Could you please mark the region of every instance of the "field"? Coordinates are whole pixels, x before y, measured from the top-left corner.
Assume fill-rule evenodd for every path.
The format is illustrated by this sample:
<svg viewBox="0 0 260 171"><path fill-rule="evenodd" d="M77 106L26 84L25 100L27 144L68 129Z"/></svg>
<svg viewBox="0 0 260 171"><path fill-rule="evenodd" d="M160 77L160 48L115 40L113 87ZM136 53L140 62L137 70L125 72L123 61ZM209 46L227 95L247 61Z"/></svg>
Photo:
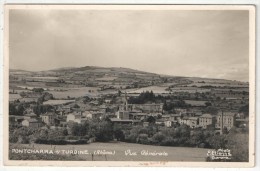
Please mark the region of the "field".
<svg viewBox="0 0 260 171"><path fill-rule="evenodd" d="M174 87L176 88L171 88L171 90L173 93L178 92L183 92L194 93L198 92L199 93L203 93L208 92L211 90L209 89L204 89L193 87Z"/></svg>
<svg viewBox="0 0 260 171"><path fill-rule="evenodd" d="M197 87L204 86L209 86L224 87L224 86L229 87L248 87L248 83L237 81L228 80L218 79L208 79L192 77L190 77L188 78L194 82L194 83L189 84L188 86L199 86Z"/></svg>
<svg viewBox="0 0 260 171"><path fill-rule="evenodd" d="M9 94L9 101L12 101L22 98L19 94Z"/></svg>
<svg viewBox="0 0 260 171"><path fill-rule="evenodd" d="M247 87L249 86L245 84L235 84L221 83L213 83L208 82L204 83L192 83L187 86L195 86L199 87L203 86L207 86L222 87L237 87L239 88L242 87L240 88Z"/></svg>
<svg viewBox="0 0 260 171"><path fill-rule="evenodd" d="M30 90L34 89L35 88L44 88L42 89L46 90L48 89L40 86L36 87L38 86L16 86L19 88Z"/></svg>
<svg viewBox="0 0 260 171"><path fill-rule="evenodd" d="M71 103L75 101L76 100L49 100L42 103L45 105L59 105Z"/></svg>
<svg viewBox="0 0 260 171"><path fill-rule="evenodd" d="M40 77L34 76L36 77L28 77L26 78L32 79L36 79L36 80L40 79L49 80L56 80L60 78L58 77L47 77L49 76Z"/></svg>
<svg viewBox="0 0 260 171"><path fill-rule="evenodd" d="M83 87L79 88L71 88L65 89L64 87L62 91L54 90L47 91L52 94L53 94L54 98L60 99L69 97L74 98L85 96L87 95L91 97L94 96L94 97L98 95L98 88L92 87Z"/></svg>
<svg viewBox="0 0 260 171"><path fill-rule="evenodd" d="M193 106L205 106L205 103L208 101L202 101L188 100L184 100L186 104L189 104Z"/></svg>
<svg viewBox="0 0 260 171"><path fill-rule="evenodd" d="M105 77L101 78L98 78L94 80L101 81L112 81L118 78L116 77Z"/></svg>
<svg viewBox="0 0 260 171"><path fill-rule="evenodd" d="M93 143L85 145L47 145L33 144L33 148L38 150L43 149L43 150L47 149L51 150L63 150L68 151L73 150L81 151L88 150L88 154L76 154L79 160L93 161L106 161L104 160L113 161L204 161L207 156L208 149L199 148L179 147L170 147L160 146L144 145L128 143L118 142L111 142L109 143ZM150 155L149 156L145 155L141 155L141 151L147 151L151 152L164 153L164 152L168 154L168 156ZM92 156L92 154L99 150L108 153L115 152L115 154L104 154L100 155L96 154ZM127 155L124 152L130 149L132 153L136 152L137 155ZM32 146L26 145L19 145L19 148L27 147L32 148ZM64 155L71 156L75 157L75 155L67 154L62 154Z"/></svg>
<svg viewBox="0 0 260 171"><path fill-rule="evenodd" d="M154 86L148 86L150 87L145 87L137 89L135 89L127 90L127 93L141 93L147 91L154 91L152 92L158 94L169 93L169 91L164 90L168 87Z"/></svg>
<svg viewBox="0 0 260 171"><path fill-rule="evenodd" d="M9 94L10 101L13 101L21 98L21 96L19 94L21 92L31 91L34 88L43 88L45 91L50 93L53 94L54 98L57 99L67 99L68 97L72 98L76 98L84 96L87 96L95 98L98 96L108 94L113 94L117 92L116 90L107 90L99 91L99 88L97 87L84 87L74 88L60 87L44 88L44 86L40 87L24 86L17 86L17 87L22 89L20 90L14 87L14 90L17 94Z"/></svg>

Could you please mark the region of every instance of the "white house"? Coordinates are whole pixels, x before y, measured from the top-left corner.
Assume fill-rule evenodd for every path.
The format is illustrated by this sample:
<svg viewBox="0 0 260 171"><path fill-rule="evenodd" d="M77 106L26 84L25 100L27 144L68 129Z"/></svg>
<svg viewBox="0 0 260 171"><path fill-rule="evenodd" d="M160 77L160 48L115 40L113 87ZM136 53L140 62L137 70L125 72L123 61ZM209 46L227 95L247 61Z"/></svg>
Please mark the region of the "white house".
<svg viewBox="0 0 260 171"><path fill-rule="evenodd" d="M79 122L79 121L82 117L83 116L79 113L71 113L67 115L67 119L66 120L67 122L71 121L75 122Z"/></svg>
<svg viewBox="0 0 260 171"><path fill-rule="evenodd" d="M116 113L116 117L119 119L129 119L129 112L127 111L117 111Z"/></svg>
<svg viewBox="0 0 260 171"><path fill-rule="evenodd" d="M174 123L170 120L166 120L165 122L164 120L164 125L167 127L172 127L172 123Z"/></svg>
<svg viewBox="0 0 260 171"><path fill-rule="evenodd" d="M54 124L54 120L56 116L55 115L54 113L46 113L42 115L40 115L40 116L43 122L47 124L48 125L53 125Z"/></svg>

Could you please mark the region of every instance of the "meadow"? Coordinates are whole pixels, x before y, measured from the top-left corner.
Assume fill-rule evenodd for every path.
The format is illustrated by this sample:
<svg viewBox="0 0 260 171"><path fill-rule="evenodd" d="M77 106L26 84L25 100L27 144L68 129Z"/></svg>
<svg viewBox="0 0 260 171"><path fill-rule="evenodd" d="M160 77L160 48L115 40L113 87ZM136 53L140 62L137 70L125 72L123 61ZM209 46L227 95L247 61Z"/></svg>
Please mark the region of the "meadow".
<svg viewBox="0 0 260 171"><path fill-rule="evenodd" d="M168 87L162 86L148 86L150 87L146 87L135 89L131 89L127 90L127 93L139 93L139 94L143 92L149 91L153 91L153 93L158 94L169 93L169 91L166 91L166 88Z"/></svg>
<svg viewBox="0 0 260 171"><path fill-rule="evenodd" d="M63 88L62 91L58 90L53 90L47 91L52 94L53 94L54 98L59 99L63 99L68 97L69 96L71 98L76 98L84 96L88 96L92 97L92 96L94 97L98 95L99 94L98 92L98 88L94 87L81 87L79 88Z"/></svg>

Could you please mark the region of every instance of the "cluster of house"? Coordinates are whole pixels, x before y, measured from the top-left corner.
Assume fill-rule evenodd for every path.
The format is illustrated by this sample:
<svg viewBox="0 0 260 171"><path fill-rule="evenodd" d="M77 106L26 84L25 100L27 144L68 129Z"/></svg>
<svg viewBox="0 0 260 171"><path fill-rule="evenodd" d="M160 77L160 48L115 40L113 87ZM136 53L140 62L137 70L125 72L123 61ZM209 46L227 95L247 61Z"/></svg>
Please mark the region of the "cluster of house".
<svg viewBox="0 0 260 171"><path fill-rule="evenodd" d="M227 130L230 130L234 125L235 127L236 117L237 117L236 113L226 112L228 113L219 113L216 115L207 114L203 114L199 116L195 116L195 114L193 113L174 114L170 115L166 115L162 116L162 119L156 121L157 124L165 125L167 127L171 127L175 124L180 124L180 125L184 124L189 126L191 128L201 128L206 129L209 127L213 127L217 129L222 129L226 127Z"/></svg>
<svg viewBox="0 0 260 171"><path fill-rule="evenodd" d="M163 104L158 104L154 103L150 104L128 104L126 95L125 98L124 103L118 107L118 109L115 113L111 113L107 111L106 105L102 105L98 107L98 110L87 110L83 111L79 109L72 108L66 105L57 105L57 108L55 112L50 112L40 115L39 117L31 111L27 111L28 114L26 114L23 116L14 116L10 115L10 124L20 123L22 126L39 128L40 127L47 125L53 128L62 127L66 127L69 122L74 122L80 124L82 124L88 120L95 119L100 119L106 117L110 118L112 123L123 124L143 124L143 126L147 126L150 124L147 120L148 117L153 116L155 119L155 124L161 127L173 127L176 125L187 125L191 128L200 128L207 129L208 127L212 127L217 130L223 131L224 128L229 130L238 123L241 124L245 124L249 121L245 119L244 114L230 112L218 113L217 115L205 114L195 111L188 111L185 109L175 109L176 113L174 114L163 114Z"/></svg>
<svg viewBox="0 0 260 171"><path fill-rule="evenodd" d="M185 124L191 128L201 128L206 129L210 127L212 127L216 130L223 131L223 129L227 129L228 132L233 126L243 124L247 124L248 120L249 119L245 119L244 114L240 113L226 112L223 113L221 112L216 115L191 112L187 112L187 110L185 109L176 109L176 114L165 114L159 113L159 111L152 113L143 113L137 110L132 110L132 108L129 112L126 107L126 110L119 110L116 114L116 118L111 118L111 121L114 122L121 123L121 124L125 123L129 124L130 123L134 124L137 123L142 122L143 126L148 126L150 122L145 122L145 119L149 117L150 116L158 116L155 118L161 118L155 120L155 124L159 126L166 127L173 127L176 125L181 125Z"/></svg>

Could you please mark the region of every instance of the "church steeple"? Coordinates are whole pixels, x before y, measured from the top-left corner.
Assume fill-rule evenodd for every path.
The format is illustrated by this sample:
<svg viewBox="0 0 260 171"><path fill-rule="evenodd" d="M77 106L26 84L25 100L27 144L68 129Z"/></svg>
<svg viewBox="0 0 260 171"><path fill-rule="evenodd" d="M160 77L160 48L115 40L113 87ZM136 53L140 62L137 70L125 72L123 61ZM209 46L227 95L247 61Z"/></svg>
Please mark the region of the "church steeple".
<svg viewBox="0 0 260 171"><path fill-rule="evenodd" d="M128 105L127 94L125 90L124 104L124 107L125 111L128 111Z"/></svg>

